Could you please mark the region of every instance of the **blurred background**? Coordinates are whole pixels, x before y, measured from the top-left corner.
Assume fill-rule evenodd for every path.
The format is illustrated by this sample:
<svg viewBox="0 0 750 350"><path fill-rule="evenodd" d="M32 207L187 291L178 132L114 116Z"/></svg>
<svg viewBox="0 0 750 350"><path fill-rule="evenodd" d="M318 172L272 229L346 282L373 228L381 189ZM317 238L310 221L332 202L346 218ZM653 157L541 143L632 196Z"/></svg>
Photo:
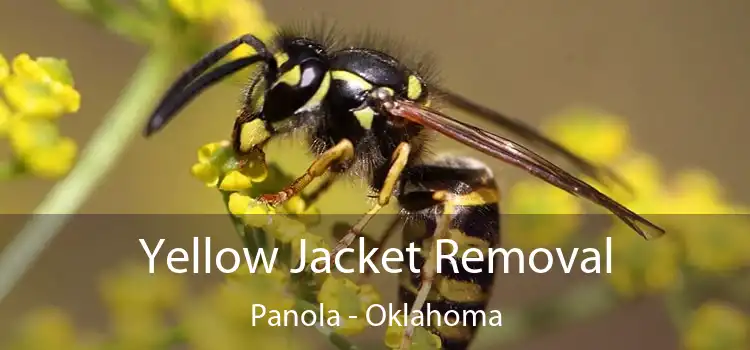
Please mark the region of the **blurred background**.
<svg viewBox="0 0 750 350"><path fill-rule="evenodd" d="M593 108L621 118L629 126L631 145L657 159L665 176L695 167L713 175L723 189L723 201L750 204L750 186L746 186L750 165L746 158L750 81L749 1L737 0L593 1L516 0L461 2L440 0L382 1L377 2L324 0L306 1L278 0L262 2L269 22L281 25L319 16L333 20L344 33L373 29L415 44L414 51L432 53L437 60L442 84L479 102L536 125L575 107ZM228 138L237 107L242 81L217 86L192 104L158 137L146 141L138 134L80 210L88 214L219 214L225 212L219 195L196 181L189 172L199 145ZM148 49L73 14L53 1L0 1L0 52L9 60L21 53L66 58L81 97L81 111L60 120L61 132L75 139L81 150L125 86ZM24 313L48 304L66 309L80 325L97 328L105 311L98 299L97 285L103 273L127 258L141 258L137 237L160 237L157 231L136 234L126 219L100 216L74 228L66 227L0 306L0 340L7 337ZM555 328L502 347L512 349L576 348L581 349L679 349L680 339L662 303L655 297L644 297L608 313ZM0 212L5 213L0 246L9 243L24 221L55 183L31 178L0 184ZM564 289L564 278L526 275L500 280L493 307L511 307L535 296ZM323 213L356 214L367 209L364 198L351 195L352 185L339 185L318 204ZM311 160L300 146L285 154L281 165L292 174L302 171ZM227 221L222 217L199 222L227 245L236 240ZM499 164L494 168L504 190L526 175ZM381 348L382 329L365 337L365 348ZM493 349L492 330L482 330L477 348ZM476 154L449 141L440 140L434 148ZM267 152L270 160L287 146L281 143ZM494 128L468 115L460 118L490 128ZM377 277L395 288L396 277ZM194 283L209 285L217 278L197 279ZM186 62L175 60L175 74ZM328 348L324 341L306 348ZM391 301L396 289L383 291Z"/></svg>

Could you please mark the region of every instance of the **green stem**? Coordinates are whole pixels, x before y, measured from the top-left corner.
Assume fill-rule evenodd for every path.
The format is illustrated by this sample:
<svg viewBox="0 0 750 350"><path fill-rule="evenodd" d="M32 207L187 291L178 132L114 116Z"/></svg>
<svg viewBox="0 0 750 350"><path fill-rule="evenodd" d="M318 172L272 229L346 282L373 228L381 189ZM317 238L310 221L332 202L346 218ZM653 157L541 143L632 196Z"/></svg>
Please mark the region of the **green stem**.
<svg viewBox="0 0 750 350"><path fill-rule="evenodd" d="M16 159L12 159L6 161L0 162L0 180L9 180L17 177L23 174L24 170L23 164Z"/></svg>
<svg viewBox="0 0 750 350"><path fill-rule="evenodd" d="M128 86L91 139L75 167L66 178L56 184L43 201L35 210L30 221L0 255L0 301L2 301L42 251L81 206L112 169L133 136L139 132L149 111L171 72L171 56L166 52L150 52L141 63Z"/></svg>

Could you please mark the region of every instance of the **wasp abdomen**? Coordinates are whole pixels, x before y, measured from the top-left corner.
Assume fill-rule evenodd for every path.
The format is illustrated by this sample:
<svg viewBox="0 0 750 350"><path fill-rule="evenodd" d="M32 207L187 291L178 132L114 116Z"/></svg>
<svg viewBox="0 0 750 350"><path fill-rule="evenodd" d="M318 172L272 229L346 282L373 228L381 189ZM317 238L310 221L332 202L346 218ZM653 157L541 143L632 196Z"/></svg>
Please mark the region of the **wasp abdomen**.
<svg viewBox="0 0 750 350"><path fill-rule="evenodd" d="M435 276L432 289L421 311L424 316L426 328L433 330L441 337L444 349L466 349L473 339L477 327L488 322L484 312L492 290L494 279L488 268L493 262L485 254L481 260L462 261L461 256L468 248L476 248L484 252L500 244L500 229L499 192L492 178L491 172L475 161L464 158L445 158L437 164L419 166L405 177L399 201L405 209L404 247L413 242L420 249L420 253L415 255L413 265L422 271L429 258L433 240L440 236L452 243L439 246L443 255L452 255L455 260L444 259L440 263L440 272ZM420 273L413 273L406 268L402 271L399 295L401 303L413 304L423 279ZM437 232L440 220L450 220L444 233ZM407 253L405 267L411 263Z"/></svg>

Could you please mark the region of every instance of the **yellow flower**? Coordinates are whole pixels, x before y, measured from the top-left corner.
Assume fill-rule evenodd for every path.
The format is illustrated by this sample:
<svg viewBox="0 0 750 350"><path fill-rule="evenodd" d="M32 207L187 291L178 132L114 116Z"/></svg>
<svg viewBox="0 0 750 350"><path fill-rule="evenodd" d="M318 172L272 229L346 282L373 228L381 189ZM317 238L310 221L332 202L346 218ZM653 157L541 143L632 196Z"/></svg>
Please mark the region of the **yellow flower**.
<svg viewBox="0 0 750 350"><path fill-rule="evenodd" d="M106 275L101 284L103 297L113 315L139 315L146 318L160 310L165 310L180 304L183 299L184 284L182 279L177 275L168 271L157 269L154 274L149 274L148 266L139 265L128 265L120 268L113 273Z"/></svg>
<svg viewBox="0 0 750 350"><path fill-rule="evenodd" d="M58 309L50 308L46 308L35 311L25 319L21 328L19 349L73 349L77 348L76 334L73 323L68 316Z"/></svg>
<svg viewBox="0 0 750 350"><path fill-rule="evenodd" d="M195 163L191 168L191 174L201 181L205 183L207 187L216 187L219 177L219 171L216 167L209 163L202 163Z"/></svg>
<svg viewBox="0 0 750 350"><path fill-rule="evenodd" d="M701 170L688 170L680 172L670 187L673 196L670 208L670 214L729 214L733 212L725 201L723 197L723 190L714 176Z"/></svg>
<svg viewBox="0 0 750 350"><path fill-rule="evenodd" d="M24 53L15 57L11 65L0 54L0 83L5 98L0 98L0 135L8 138L13 154L12 162L17 165L19 176L25 173L44 178L57 178L67 174L72 167L77 155L77 146L73 139L61 136L57 125L52 122L63 114L75 112L80 108L80 95L73 87L73 80L65 60L43 57L35 59Z"/></svg>
<svg viewBox="0 0 750 350"><path fill-rule="evenodd" d="M295 219L302 223L306 225L313 225L320 222L320 213L318 208L313 206L308 207L306 201L299 196L294 196L285 202L283 205L285 212L294 215Z"/></svg>
<svg viewBox="0 0 750 350"><path fill-rule="evenodd" d="M2 85L7 77L9 76L10 72L9 64L5 58L1 53L0 56L0 85Z"/></svg>
<svg viewBox="0 0 750 350"><path fill-rule="evenodd" d="M29 154L24 160L27 169L32 173L43 178L58 178L68 173L72 167L76 158L77 152L77 146L73 139L66 137L61 137L55 145L48 147L42 147Z"/></svg>
<svg viewBox="0 0 750 350"><path fill-rule="evenodd" d="M281 279L275 274L266 274L263 268L243 278L228 280L213 298L213 303L219 312L233 321L240 323L252 322L253 308L258 304L262 305L268 310L291 310L294 306L295 301L289 290L285 279Z"/></svg>
<svg viewBox="0 0 750 350"><path fill-rule="evenodd" d="M253 200L249 196L238 193L233 193L229 195L228 206L230 213L236 216L241 216L245 214L247 210L250 206Z"/></svg>
<svg viewBox="0 0 750 350"><path fill-rule="evenodd" d="M365 315L368 308L375 303L379 302L380 298L372 286L366 285L360 287L350 280L345 278L340 278L332 276L328 276L324 282L318 294L318 300L323 306L325 310L336 310L341 316L341 325L336 328L336 332L343 335L351 335L359 333L367 326ZM355 318L350 318L350 316L358 316Z"/></svg>
<svg viewBox="0 0 750 350"><path fill-rule="evenodd" d="M440 337L424 328L425 327L416 327L412 339L412 343L410 349L419 350L433 350L442 349L442 343ZM393 322L386 330L385 341L386 346L391 349L399 349L402 341L402 338L405 331L405 327Z"/></svg>
<svg viewBox="0 0 750 350"><path fill-rule="evenodd" d="M279 269L273 269L269 272L266 272L265 268L258 268L255 273L251 274L247 273L249 267L244 263L243 266L237 269L238 270L226 276L229 281L237 281L256 278L256 276L264 276L261 278L266 278L271 281L274 285L285 286L290 282L289 272ZM261 266L260 264L257 266Z"/></svg>
<svg viewBox="0 0 750 350"><path fill-rule="evenodd" d="M627 227L618 225L613 227L607 235L611 238L612 250L611 254L612 272L606 276L615 289L624 296L631 297L642 294L658 293L667 290L673 286L680 279L679 256L679 250L671 236L664 236L657 240L649 241L644 240Z"/></svg>
<svg viewBox="0 0 750 350"><path fill-rule="evenodd" d="M293 257L296 262L300 262L300 255L302 251L301 240L305 239L305 265L309 266L311 261L324 255L319 252L314 253L314 249L323 249L330 252L331 249L324 239L320 236L305 231L299 238L292 241Z"/></svg>
<svg viewBox="0 0 750 350"><path fill-rule="evenodd" d="M564 243L575 233L580 221L582 210L580 201L566 192L541 181L531 180L517 183L510 190L508 196L508 204L505 210L508 215L504 227L507 233L508 241L511 246L522 248L534 248L556 246Z"/></svg>
<svg viewBox="0 0 750 350"><path fill-rule="evenodd" d="M12 63L14 74L24 77L43 82L56 83L72 86L74 82L67 65L67 61L59 59L46 57L40 57L34 60L26 53L22 53L15 57Z"/></svg>
<svg viewBox="0 0 750 350"><path fill-rule="evenodd" d="M275 215L272 220L271 224L266 227L277 240L282 243L287 243L307 237L307 227L301 222L284 215Z"/></svg>
<svg viewBox="0 0 750 350"><path fill-rule="evenodd" d="M178 13L186 19L190 21L206 23L215 20L225 13L226 7L226 0L211 0L207 1L203 0L169 0L169 5Z"/></svg>
<svg viewBox="0 0 750 350"><path fill-rule="evenodd" d="M4 100L0 99L0 137L6 135L11 123L13 119L13 113Z"/></svg>
<svg viewBox="0 0 750 350"><path fill-rule="evenodd" d="M293 196L295 197L290 198L283 204L285 211L291 214L300 214L305 212L306 207L306 203L302 198L298 196Z"/></svg>
<svg viewBox="0 0 750 350"><path fill-rule="evenodd" d="M662 212L669 215L660 215L657 219L668 224L670 233L682 241L686 261L689 265L709 272L725 272L738 268L750 259L750 236L746 233L750 231L750 223L740 212L724 200L721 187L718 182L712 175L700 170L689 170L681 172L664 192Z"/></svg>
<svg viewBox="0 0 750 350"><path fill-rule="evenodd" d="M202 163L207 162L213 162L214 157L218 156L221 150L226 149L230 147L230 143L227 141L223 141L221 142L213 142L206 144L202 146L198 149L197 154L198 161Z"/></svg>
<svg viewBox="0 0 750 350"><path fill-rule="evenodd" d="M228 191L239 191L244 190L250 188L252 183L249 177L236 170L232 170L227 173L223 178L219 187L221 190Z"/></svg>
<svg viewBox="0 0 750 350"><path fill-rule="evenodd" d="M681 215L675 219L675 225L679 225L676 233L683 242L686 263L703 271L716 272L727 272L742 268L750 261L750 222L747 217L740 215Z"/></svg>
<svg viewBox="0 0 750 350"><path fill-rule="evenodd" d="M583 109L571 109L554 117L543 128L548 135L567 147L573 152L596 163L610 163L625 152L629 145L630 139L628 125L622 118L605 112Z"/></svg>
<svg viewBox="0 0 750 350"><path fill-rule="evenodd" d="M117 341L125 348L152 348L160 343L163 339L166 326L163 316L165 311L180 305L183 301L184 284L180 276L168 271L157 268L154 274L150 274L148 266L135 264L124 266L104 277L101 286L103 297L109 309Z"/></svg>
<svg viewBox="0 0 750 350"><path fill-rule="evenodd" d="M513 214L580 214L582 210L580 202L578 199L566 192L544 182L535 180L528 180L519 182L513 186L508 194L509 200L508 207L506 212Z"/></svg>
<svg viewBox="0 0 750 350"><path fill-rule="evenodd" d="M4 92L9 103L20 113L26 115L53 119L63 114L77 112L80 107L80 94L74 89L72 77L65 61L44 57L33 60L26 54L21 54L15 58L12 64L14 73L4 82Z"/></svg>
<svg viewBox="0 0 750 350"><path fill-rule="evenodd" d="M245 224L251 227L265 228L266 227L273 223L271 215L276 213L275 209L264 204L244 194L235 192L235 193L230 194L227 206L228 206L230 213L242 219Z"/></svg>
<svg viewBox="0 0 750 350"><path fill-rule="evenodd" d="M17 155L31 172L39 176L51 178L66 174L72 166L77 152L77 146L72 139L60 136L57 127L49 121L41 119L34 120L26 118L12 121L9 132L11 146Z"/></svg>
<svg viewBox="0 0 750 350"><path fill-rule="evenodd" d="M289 338L289 328L270 325L270 310L279 310L282 314L293 307L295 302L288 288L289 277L288 273L277 270L267 273L263 269L253 274L231 274L226 283L197 303L183 304L185 324L189 347L201 350L229 350L247 347L247 343L259 348L298 349L297 343ZM266 316L253 321L253 309L262 306L267 310Z"/></svg>
<svg viewBox="0 0 750 350"><path fill-rule="evenodd" d="M738 349L747 349L750 344L750 320L747 315L729 305L715 301L711 301L702 305L694 312L685 335L684 342L687 350Z"/></svg>
<svg viewBox="0 0 750 350"><path fill-rule="evenodd" d="M227 0L226 10L222 24L222 28L220 35L224 41L228 38L233 39L245 34L250 33L256 36L266 44L270 44L271 39L277 31L276 27L266 17L265 11L259 1L255 0ZM245 44L230 52L230 58L238 58L253 54L255 52Z"/></svg>
<svg viewBox="0 0 750 350"><path fill-rule="evenodd" d="M252 187L252 183L261 182L267 177L267 170L262 155L254 154L249 155L241 162L234 157L230 143L226 141L209 143L204 145L199 148L197 154L198 162L192 165L190 173L209 187L219 187L219 189L226 191L239 191L246 190ZM223 178L221 184L217 184L220 178Z"/></svg>
<svg viewBox="0 0 750 350"><path fill-rule="evenodd" d="M628 193L620 186L613 186L605 188L593 181L590 182L601 191L611 196L616 200L627 206L640 214L662 214L667 212L669 205L666 200L666 194L664 191L664 184L662 171L657 160L650 155L636 152L625 159L615 166L613 170L623 178L632 187L633 193Z"/></svg>

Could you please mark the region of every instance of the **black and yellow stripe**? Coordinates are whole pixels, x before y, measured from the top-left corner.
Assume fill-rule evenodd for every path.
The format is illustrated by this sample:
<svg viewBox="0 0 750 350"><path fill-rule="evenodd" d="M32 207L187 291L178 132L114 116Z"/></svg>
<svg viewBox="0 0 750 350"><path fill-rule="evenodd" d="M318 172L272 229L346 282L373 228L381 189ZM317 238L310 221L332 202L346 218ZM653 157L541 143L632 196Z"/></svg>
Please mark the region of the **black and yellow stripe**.
<svg viewBox="0 0 750 350"><path fill-rule="evenodd" d="M483 273L475 274L464 270L460 256L463 250L473 247L485 251L489 248L496 247L500 242L500 229L499 192L489 171L461 158L452 158L450 162L421 166L405 176L404 191L400 197L400 203L405 208L404 245L409 245L412 241L420 250L421 254L415 254L414 266L422 267L428 258L439 220L449 219L447 238L451 239L460 247L456 256L458 271L454 271L449 261L443 261L442 274L436 275L422 312L427 316L428 307L442 315L451 310L456 310L460 318L464 310L481 311L486 308L493 285L493 275L486 271L490 261L470 262L466 264L475 269L482 269ZM466 349L473 339L478 325L469 320L460 319L457 326L438 325L437 319L431 320L431 329L441 337L444 349L453 350ZM423 277L405 268L400 277L399 303L406 303L412 308ZM412 261L406 260L404 266L408 266ZM452 213L452 218L443 217Z"/></svg>

